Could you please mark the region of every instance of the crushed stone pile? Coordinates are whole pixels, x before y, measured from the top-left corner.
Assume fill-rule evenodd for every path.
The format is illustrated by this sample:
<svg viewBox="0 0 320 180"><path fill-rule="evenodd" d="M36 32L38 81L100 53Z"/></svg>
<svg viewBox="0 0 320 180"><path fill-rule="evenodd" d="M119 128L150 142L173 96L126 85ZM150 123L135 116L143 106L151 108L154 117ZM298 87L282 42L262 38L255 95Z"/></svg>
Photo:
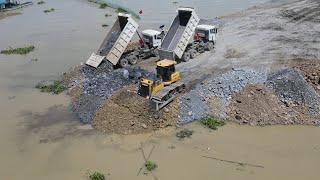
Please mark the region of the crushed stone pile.
<svg viewBox="0 0 320 180"><path fill-rule="evenodd" d="M258 68L254 69L250 68L244 68L242 69L234 69L226 73L216 77L209 78L202 83L197 85L196 88L187 93L181 97L181 108L180 119L177 124L185 124L197 119L199 119L208 116L209 114L207 102L211 97L216 97L220 98L221 102L226 106L230 99L233 94L238 92L242 90L246 85L251 84L257 84L264 83L267 78L267 69Z"/></svg>
<svg viewBox="0 0 320 180"><path fill-rule="evenodd" d="M118 69L111 71L108 65L104 62L96 69L85 65L81 68L79 70L82 75L81 80L77 80L76 86L78 87L79 91L72 104L72 109L83 123L91 123L98 109L101 108L106 99L112 95L114 91L118 90L125 86L136 83L141 76L149 73L144 70L139 68ZM75 81L72 82L74 85Z"/></svg>
<svg viewBox="0 0 320 180"><path fill-rule="evenodd" d="M157 112L151 109L149 100L140 96L135 92L135 89L132 85L127 87L123 88L116 92L103 104L102 108L98 110L93 122L93 127L105 133L130 134L148 132L169 126L174 126L176 122L178 115L178 103L174 102L169 105L169 107Z"/></svg>
<svg viewBox="0 0 320 180"><path fill-rule="evenodd" d="M290 69L285 69L269 75L267 82L267 86L273 89L280 98L281 102L282 102L288 105L292 104L301 105L308 107L310 112L314 115L319 115L320 105L320 97L314 89L305 80L303 74L299 71L294 69L288 68Z"/></svg>

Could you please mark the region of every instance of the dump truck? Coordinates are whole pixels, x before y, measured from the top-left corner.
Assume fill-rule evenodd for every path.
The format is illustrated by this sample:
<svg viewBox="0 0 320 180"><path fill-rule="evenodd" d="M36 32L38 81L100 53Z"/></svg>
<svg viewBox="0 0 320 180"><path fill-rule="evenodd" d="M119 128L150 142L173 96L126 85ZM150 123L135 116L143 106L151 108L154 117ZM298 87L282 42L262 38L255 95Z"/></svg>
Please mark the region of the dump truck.
<svg viewBox="0 0 320 180"><path fill-rule="evenodd" d="M155 30L144 30L141 36L138 30L139 24L128 14L119 13L116 21L111 29L106 36L97 52L98 53L92 53L86 63L88 65L96 68L104 61L110 69L121 67L126 67L130 65L137 64L138 60L147 58L151 56L158 56L158 47L160 47L163 35L163 33ZM132 39L137 32L140 39L139 43L135 43L131 42Z"/></svg>
<svg viewBox="0 0 320 180"><path fill-rule="evenodd" d="M149 98L152 105L155 110L158 111L169 103L174 100L177 95L185 90L185 84L181 81L180 72L176 71L175 66L177 63L176 61L164 59L166 60L157 61L156 74L149 75L148 77L141 78L138 90L138 94L143 97Z"/></svg>
<svg viewBox="0 0 320 180"><path fill-rule="evenodd" d="M200 53L212 50L214 47L217 32L217 28L215 26L208 24L203 24L199 25L200 20L193 8L177 8L177 14L170 27L162 42L161 46L159 50L159 56L160 60L163 59L180 60L185 62L195 57Z"/></svg>

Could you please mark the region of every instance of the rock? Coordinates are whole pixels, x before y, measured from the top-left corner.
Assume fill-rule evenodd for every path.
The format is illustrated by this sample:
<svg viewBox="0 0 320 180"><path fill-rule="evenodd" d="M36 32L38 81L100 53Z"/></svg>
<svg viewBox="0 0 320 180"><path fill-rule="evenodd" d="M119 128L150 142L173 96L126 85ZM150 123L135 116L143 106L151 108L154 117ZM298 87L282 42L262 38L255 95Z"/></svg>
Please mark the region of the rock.
<svg viewBox="0 0 320 180"><path fill-rule="evenodd" d="M165 113L169 113L169 109L165 107L164 106L164 111Z"/></svg>
<svg viewBox="0 0 320 180"><path fill-rule="evenodd" d="M147 129L147 125L143 123L142 125L141 123L141 127L144 127L142 128Z"/></svg>
<svg viewBox="0 0 320 180"><path fill-rule="evenodd" d="M242 119L242 117L238 115L235 115L235 119L240 120Z"/></svg>

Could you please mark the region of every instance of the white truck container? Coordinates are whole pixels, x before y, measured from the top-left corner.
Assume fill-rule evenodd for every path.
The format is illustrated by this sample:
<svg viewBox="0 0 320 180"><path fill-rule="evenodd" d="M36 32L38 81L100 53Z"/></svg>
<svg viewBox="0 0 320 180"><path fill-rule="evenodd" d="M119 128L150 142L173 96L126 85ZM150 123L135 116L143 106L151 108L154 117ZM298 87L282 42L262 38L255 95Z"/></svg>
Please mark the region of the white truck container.
<svg viewBox="0 0 320 180"><path fill-rule="evenodd" d="M109 62L114 66L118 66L117 65L121 66L121 62L120 61L121 57L125 51L131 40L135 34L139 26L137 22L131 17L131 15L120 13L119 13L116 21L104 40L96 54L94 52L86 62L87 65L97 68L101 63L104 59L105 60Z"/></svg>
<svg viewBox="0 0 320 180"><path fill-rule="evenodd" d="M160 59L168 59L175 60L177 56L177 58L181 59L189 43L192 39L197 26L200 20L195 11L193 8L178 8L177 13L177 15L171 25L167 33L162 42L161 48L159 50L159 55Z"/></svg>

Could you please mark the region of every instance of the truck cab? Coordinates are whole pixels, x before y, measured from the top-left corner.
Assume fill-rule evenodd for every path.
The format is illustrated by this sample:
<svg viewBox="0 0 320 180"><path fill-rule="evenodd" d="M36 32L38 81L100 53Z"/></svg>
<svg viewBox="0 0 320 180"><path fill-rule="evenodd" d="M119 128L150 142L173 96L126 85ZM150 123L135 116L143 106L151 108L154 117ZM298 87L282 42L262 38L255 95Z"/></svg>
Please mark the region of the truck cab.
<svg viewBox="0 0 320 180"><path fill-rule="evenodd" d="M200 36L200 38L206 42L209 41L209 42L213 42L215 45L217 33L217 28L215 26L211 25L198 25L196 28L196 32L195 30L196 35Z"/></svg>
<svg viewBox="0 0 320 180"><path fill-rule="evenodd" d="M154 30L149 29L147 30L142 31L142 34L144 42L151 48L156 48L161 46L162 38L163 38L163 34L161 32Z"/></svg>

